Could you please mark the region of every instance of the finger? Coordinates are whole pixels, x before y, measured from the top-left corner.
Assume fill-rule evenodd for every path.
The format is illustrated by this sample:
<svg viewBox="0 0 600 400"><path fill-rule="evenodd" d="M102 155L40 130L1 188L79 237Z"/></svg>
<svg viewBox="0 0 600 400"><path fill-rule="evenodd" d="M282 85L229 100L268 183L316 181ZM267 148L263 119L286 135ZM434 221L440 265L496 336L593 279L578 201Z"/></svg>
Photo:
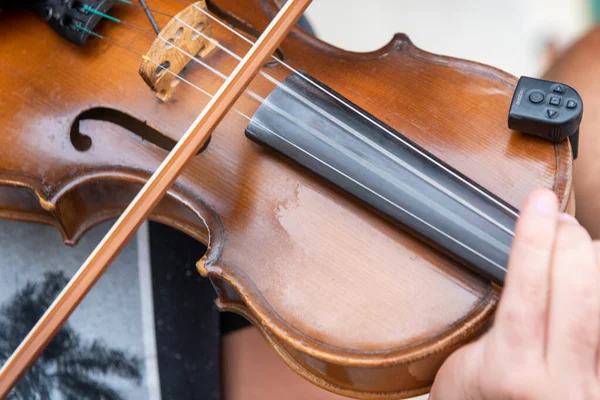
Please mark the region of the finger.
<svg viewBox="0 0 600 400"><path fill-rule="evenodd" d="M578 220L573 216L569 214L563 213L559 213L558 217L559 223L560 221L565 222L572 222L578 224L579 224Z"/></svg>
<svg viewBox="0 0 600 400"><path fill-rule="evenodd" d="M600 241L598 241L594 240L593 243L594 250L596 255L597 262L600 266Z"/></svg>
<svg viewBox="0 0 600 400"><path fill-rule="evenodd" d="M600 262L600 241L598 241L594 240L592 243L597 258L597 262Z"/></svg>
<svg viewBox="0 0 600 400"><path fill-rule="evenodd" d="M428 400L479 400L483 398L481 391L482 383L479 378L484 370L489 367L494 367L483 365L485 346L480 337L480 339L465 346L453 353L444 363L436 375Z"/></svg>
<svg viewBox="0 0 600 400"><path fill-rule="evenodd" d="M495 321L496 334L501 338L499 345L503 345L505 351L520 355L532 352L539 357L543 357L544 351L546 321L547 316L551 253L554 242L558 216L558 202L553 192L546 190L541 190L533 193L526 201L521 210L519 219L517 223L504 288Z"/></svg>
<svg viewBox="0 0 600 400"><path fill-rule="evenodd" d="M596 376L598 347L600 339L600 271L597 264L596 253L590 237L586 230L578 224L571 222L559 222L551 266L548 332L546 356L548 367L557 373L564 373L568 371L574 377Z"/></svg>

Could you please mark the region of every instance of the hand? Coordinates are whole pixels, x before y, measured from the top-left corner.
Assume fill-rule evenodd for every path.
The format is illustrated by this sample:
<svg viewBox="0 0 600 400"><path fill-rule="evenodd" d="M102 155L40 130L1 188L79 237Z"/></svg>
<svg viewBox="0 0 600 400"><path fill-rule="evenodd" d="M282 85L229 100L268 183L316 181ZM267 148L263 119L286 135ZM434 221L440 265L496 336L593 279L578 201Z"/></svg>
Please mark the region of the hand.
<svg viewBox="0 0 600 400"><path fill-rule="evenodd" d="M593 242L588 234L572 217L559 213L556 197L551 191L536 191L529 197L522 209L516 228L505 285L493 326L484 336L454 353L443 365L435 379L430 400L600 400L599 350L600 346L600 270L598 264L600 245Z"/></svg>

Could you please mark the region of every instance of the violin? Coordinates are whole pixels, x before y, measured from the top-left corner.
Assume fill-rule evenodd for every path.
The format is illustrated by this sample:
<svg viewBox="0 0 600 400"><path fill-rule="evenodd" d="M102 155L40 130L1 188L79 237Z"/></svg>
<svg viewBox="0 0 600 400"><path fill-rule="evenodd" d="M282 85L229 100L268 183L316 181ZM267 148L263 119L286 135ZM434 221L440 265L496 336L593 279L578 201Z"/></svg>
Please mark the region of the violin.
<svg viewBox="0 0 600 400"><path fill-rule="evenodd" d="M455 350L478 337L490 326L499 297L518 208L525 196L536 187L547 187L557 194L563 211L573 214L575 205L572 176L573 155L568 141L554 143L507 128L507 115L518 78L487 65L426 53L400 33L379 51L354 53L335 48L294 25L290 31L233 106L192 150L178 177L162 197L157 195L148 218L173 226L209 246L196 268L215 285L219 310L239 313L252 322L291 369L316 385L346 396L364 399L397 399L427 393L442 362ZM49 25L32 13L14 12L11 23L0 23L2 134L0 138L0 218L54 225L67 245L74 245L92 226L120 216L173 150L205 106L218 96L224 82L240 72L238 67L261 33L280 13L280 1L268 0L159 1L151 10L161 29L154 33L143 8L127 2L93 0L67 11L45 10Z"/></svg>

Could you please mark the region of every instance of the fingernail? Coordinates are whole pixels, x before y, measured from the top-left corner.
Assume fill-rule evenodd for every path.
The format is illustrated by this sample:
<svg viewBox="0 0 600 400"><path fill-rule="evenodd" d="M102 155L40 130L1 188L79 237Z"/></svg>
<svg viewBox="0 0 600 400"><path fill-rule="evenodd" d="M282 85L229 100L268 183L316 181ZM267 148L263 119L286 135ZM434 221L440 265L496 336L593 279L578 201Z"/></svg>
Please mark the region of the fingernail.
<svg viewBox="0 0 600 400"><path fill-rule="evenodd" d="M559 221L570 223L574 223L579 224L579 223L576 218L568 214L564 213L559 213L558 217Z"/></svg>
<svg viewBox="0 0 600 400"><path fill-rule="evenodd" d="M554 193L548 190L543 190L534 195L533 202L532 200L533 205L537 211L543 214L550 215L556 213L558 206L557 198Z"/></svg>

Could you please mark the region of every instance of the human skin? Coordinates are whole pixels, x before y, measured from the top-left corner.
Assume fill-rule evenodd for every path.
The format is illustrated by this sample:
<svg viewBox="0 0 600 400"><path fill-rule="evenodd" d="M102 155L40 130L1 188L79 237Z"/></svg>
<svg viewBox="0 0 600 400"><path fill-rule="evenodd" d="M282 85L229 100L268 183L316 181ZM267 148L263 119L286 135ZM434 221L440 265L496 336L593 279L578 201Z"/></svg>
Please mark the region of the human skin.
<svg viewBox="0 0 600 400"><path fill-rule="evenodd" d="M599 243L593 242L589 234L574 218L558 212L558 202L553 193L547 190L540 190L531 195L522 208L516 228L505 285L492 328L478 340L456 351L443 365L436 377L430 399L435 400L555 400L572 399L585 400L600 399L599 351L600 345L600 271L598 267Z"/></svg>

